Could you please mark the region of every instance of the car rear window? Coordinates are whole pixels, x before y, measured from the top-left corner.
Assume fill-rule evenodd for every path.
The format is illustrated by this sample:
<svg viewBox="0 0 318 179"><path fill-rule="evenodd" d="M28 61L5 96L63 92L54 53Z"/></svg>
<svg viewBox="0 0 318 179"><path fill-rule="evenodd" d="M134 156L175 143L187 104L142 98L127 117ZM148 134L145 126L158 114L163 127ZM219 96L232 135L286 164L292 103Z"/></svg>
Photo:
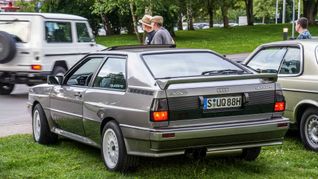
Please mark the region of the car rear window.
<svg viewBox="0 0 318 179"><path fill-rule="evenodd" d="M210 52L185 52L181 53L177 53L157 54L148 54L142 56L145 63L152 74L156 79L161 78L171 78L180 77L197 76L201 76L205 72L211 71L228 70L237 70L242 71L243 69L236 65Z"/></svg>

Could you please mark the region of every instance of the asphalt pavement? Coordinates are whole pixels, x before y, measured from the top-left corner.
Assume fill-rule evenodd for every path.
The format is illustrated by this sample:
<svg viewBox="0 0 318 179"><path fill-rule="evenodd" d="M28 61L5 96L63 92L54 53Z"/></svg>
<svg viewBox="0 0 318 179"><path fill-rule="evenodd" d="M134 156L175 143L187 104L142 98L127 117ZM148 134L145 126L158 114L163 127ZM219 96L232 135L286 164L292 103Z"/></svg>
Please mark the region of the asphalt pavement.
<svg viewBox="0 0 318 179"><path fill-rule="evenodd" d="M28 91L29 87L25 85L16 85L16 87L11 95L5 96L0 96L0 137L2 137L17 134L32 134L31 115L27 110ZM247 57L249 53L243 53L237 54L226 55L227 58L237 61L241 61Z"/></svg>
<svg viewBox="0 0 318 179"><path fill-rule="evenodd" d="M0 96L0 137L16 134L20 134L31 133L31 114L28 113L27 108L28 90L29 87L25 85L16 85L16 87L11 95L5 96Z"/></svg>

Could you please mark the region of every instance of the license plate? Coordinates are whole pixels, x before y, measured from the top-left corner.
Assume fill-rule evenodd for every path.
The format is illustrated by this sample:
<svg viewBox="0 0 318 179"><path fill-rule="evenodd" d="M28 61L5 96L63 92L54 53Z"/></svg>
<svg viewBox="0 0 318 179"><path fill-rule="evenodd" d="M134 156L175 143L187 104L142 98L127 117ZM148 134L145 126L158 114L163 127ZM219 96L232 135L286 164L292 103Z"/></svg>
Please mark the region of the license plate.
<svg viewBox="0 0 318 179"><path fill-rule="evenodd" d="M242 96L229 96L225 97L218 97L204 98L204 107L203 107L205 110L210 109L216 109L233 108L237 108L242 106Z"/></svg>

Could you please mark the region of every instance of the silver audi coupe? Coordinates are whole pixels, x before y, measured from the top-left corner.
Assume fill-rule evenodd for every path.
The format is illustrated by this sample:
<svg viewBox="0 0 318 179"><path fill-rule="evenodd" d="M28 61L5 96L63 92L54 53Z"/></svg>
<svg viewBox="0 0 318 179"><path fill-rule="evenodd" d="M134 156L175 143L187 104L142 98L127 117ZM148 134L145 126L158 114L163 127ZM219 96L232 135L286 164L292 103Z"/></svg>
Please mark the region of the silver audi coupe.
<svg viewBox="0 0 318 179"><path fill-rule="evenodd" d="M285 101L280 85L276 83L277 74L259 74L210 50L186 49L179 49L157 46L128 46L111 48L101 52L89 54L72 67L64 76L48 76L48 84L38 85L30 88L29 95L28 107L32 114L33 134L34 140L41 144L53 144L61 136L100 148L105 165L109 170L124 172L137 167L138 156L149 157L161 157L186 154L203 158L207 152L235 150L241 150L241 158L247 160L255 160L260 153L262 146L277 145L282 144L284 136L289 126L289 119L282 117L285 106Z"/></svg>

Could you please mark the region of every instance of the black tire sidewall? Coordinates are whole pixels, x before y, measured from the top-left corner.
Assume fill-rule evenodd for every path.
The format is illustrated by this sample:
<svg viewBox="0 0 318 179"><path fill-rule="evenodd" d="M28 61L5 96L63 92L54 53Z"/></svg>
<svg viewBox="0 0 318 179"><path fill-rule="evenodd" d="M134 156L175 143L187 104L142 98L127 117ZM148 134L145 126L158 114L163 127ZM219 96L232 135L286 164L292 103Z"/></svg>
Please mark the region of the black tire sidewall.
<svg viewBox="0 0 318 179"><path fill-rule="evenodd" d="M314 114L317 115L318 115L318 109L316 108L310 108L306 110L302 116L300 124L300 136L303 143L305 147L306 148L310 150L317 151L318 151L318 146L316 147L312 146L309 140L311 140L306 137L305 131L306 132L305 130L306 124L308 120L308 117Z"/></svg>
<svg viewBox="0 0 318 179"><path fill-rule="evenodd" d="M261 151L261 147L255 147L253 148L249 148L243 149L242 156L243 159L247 161L252 161L256 160L259 155Z"/></svg>
<svg viewBox="0 0 318 179"><path fill-rule="evenodd" d="M1 31L0 32L0 42L3 49L2 53L1 51L0 54L0 64L7 63L9 62L15 57L16 53L16 42L12 36L11 38L11 35L5 32Z"/></svg>
<svg viewBox="0 0 318 179"><path fill-rule="evenodd" d="M102 145L101 150L102 156L104 163L108 170L113 171L122 171L125 159L127 156L126 150L123 138L123 136L119 127L114 121L109 121L104 127L102 135ZM107 129L112 129L115 133L117 140L118 144L118 148L119 152L118 161L115 167L110 169L106 162L103 148L106 147L103 145L104 141L104 136Z"/></svg>

